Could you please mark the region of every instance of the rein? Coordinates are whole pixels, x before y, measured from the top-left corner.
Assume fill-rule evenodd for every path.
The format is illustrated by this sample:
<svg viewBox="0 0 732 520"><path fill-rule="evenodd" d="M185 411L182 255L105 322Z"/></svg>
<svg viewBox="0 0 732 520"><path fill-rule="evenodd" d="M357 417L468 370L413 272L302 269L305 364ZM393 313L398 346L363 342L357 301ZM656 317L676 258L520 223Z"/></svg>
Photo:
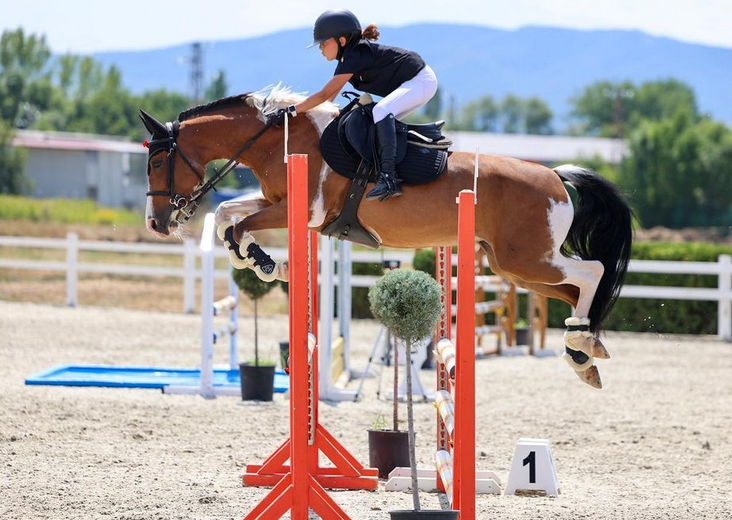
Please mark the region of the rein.
<svg viewBox="0 0 732 520"><path fill-rule="evenodd" d="M176 140L178 133L179 122L166 123L167 137L153 139L146 144L150 151L151 157L158 152L157 148L168 151L168 166L169 174L167 191L147 191L146 196L168 196L177 213L175 217L175 221L182 224L188 221L194 214L200 203L202 197L211 190L236 166L238 158L246 151L273 125L269 122L251 138L228 160L226 164L206 182L204 178L205 174L199 173L177 144ZM201 184L187 198L175 192L175 155L176 151L187 166L200 180Z"/></svg>

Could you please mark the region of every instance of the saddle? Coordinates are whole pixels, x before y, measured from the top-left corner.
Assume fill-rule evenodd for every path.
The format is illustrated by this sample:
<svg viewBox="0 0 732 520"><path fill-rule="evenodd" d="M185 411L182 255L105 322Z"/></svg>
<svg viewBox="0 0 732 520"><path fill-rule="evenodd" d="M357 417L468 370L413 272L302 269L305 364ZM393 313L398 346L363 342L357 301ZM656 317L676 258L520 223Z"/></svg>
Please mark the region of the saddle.
<svg viewBox="0 0 732 520"><path fill-rule="evenodd" d="M353 180L340 215L323 229L322 234L358 243L371 248L378 248L380 244L377 238L362 226L356 214L368 182L376 182L380 161L377 150L376 136L372 112L375 104L367 94L351 101L323 132L320 145L322 156L334 172ZM438 178L447 165L448 149L452 144L441 132L444 121L420 125L414 125L396 121L397 139L397 173L405 185L415 185L428 183Z"/></svg>

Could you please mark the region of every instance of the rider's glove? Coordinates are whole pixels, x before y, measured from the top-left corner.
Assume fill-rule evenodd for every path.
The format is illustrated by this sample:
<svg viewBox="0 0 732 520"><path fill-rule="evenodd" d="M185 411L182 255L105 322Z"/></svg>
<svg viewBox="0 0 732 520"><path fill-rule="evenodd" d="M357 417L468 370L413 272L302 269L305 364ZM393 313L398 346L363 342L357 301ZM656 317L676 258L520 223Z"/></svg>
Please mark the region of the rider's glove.
<svg viewBox="0 0 732 520"><path fill-rule="evenodd" d="M297 114L295 107L295 105L291 105L285 108L281 108L269 115L267 117L266 123L270 126L280 125L284 120L285 116L295 117Z"/></svg>

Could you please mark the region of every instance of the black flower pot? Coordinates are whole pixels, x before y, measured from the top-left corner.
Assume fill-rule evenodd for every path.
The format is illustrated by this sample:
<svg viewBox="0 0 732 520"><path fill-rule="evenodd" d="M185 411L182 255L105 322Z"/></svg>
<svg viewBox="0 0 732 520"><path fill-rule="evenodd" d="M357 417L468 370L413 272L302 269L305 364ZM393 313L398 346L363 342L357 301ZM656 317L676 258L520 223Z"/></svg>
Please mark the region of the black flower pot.
<svg viewBox="0 0 732 520"><path fill-rule="evenodd" d="M453 510L422 510L418 511L410 510L398 510L394 511L390 511L389 513L392 520L419 520L423 519L428 520L457 520L459 515L459 511Z"/></svg>
<svg viewBox="0 0 732 520"><path fill-rule="evenodd" d="M529 345L529 332L528 328L515 328L516 338L516 346L525 345Z"/></svg>
<svg viewBox="0 0 732 520"><path fill-rule="evenodd" d="M272 401L273 397L275 365L256 365L248 363L240 363L239 368L240 372L242 400Z"/></svg>
<svg viewBox="0 0 732 520"><path fill-rule="evenodd" d="M408 432L395 431L391 430L368 430L369 438L369 467L378 469L378 478L383 479L388 478L388 474L396 467L410 467L409 452L409 445Z"/></svg>

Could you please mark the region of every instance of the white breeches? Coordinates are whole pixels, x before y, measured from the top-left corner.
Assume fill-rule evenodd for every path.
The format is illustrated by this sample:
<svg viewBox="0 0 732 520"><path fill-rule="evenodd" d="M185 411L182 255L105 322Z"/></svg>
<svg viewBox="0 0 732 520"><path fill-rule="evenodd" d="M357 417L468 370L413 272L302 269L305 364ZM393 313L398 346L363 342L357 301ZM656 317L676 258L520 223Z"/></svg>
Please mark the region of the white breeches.
<svg viewBox="0 0 732 520"><path fill-rule="evenodd" d="M373 114L374 122L377 123L385 118L390 114L399 119L419 108L428 102L435 94L437 90L437 79L435 73L429 66L425 66L414 78L405 82L398 88L376 104L373 109Z"/></svg>

